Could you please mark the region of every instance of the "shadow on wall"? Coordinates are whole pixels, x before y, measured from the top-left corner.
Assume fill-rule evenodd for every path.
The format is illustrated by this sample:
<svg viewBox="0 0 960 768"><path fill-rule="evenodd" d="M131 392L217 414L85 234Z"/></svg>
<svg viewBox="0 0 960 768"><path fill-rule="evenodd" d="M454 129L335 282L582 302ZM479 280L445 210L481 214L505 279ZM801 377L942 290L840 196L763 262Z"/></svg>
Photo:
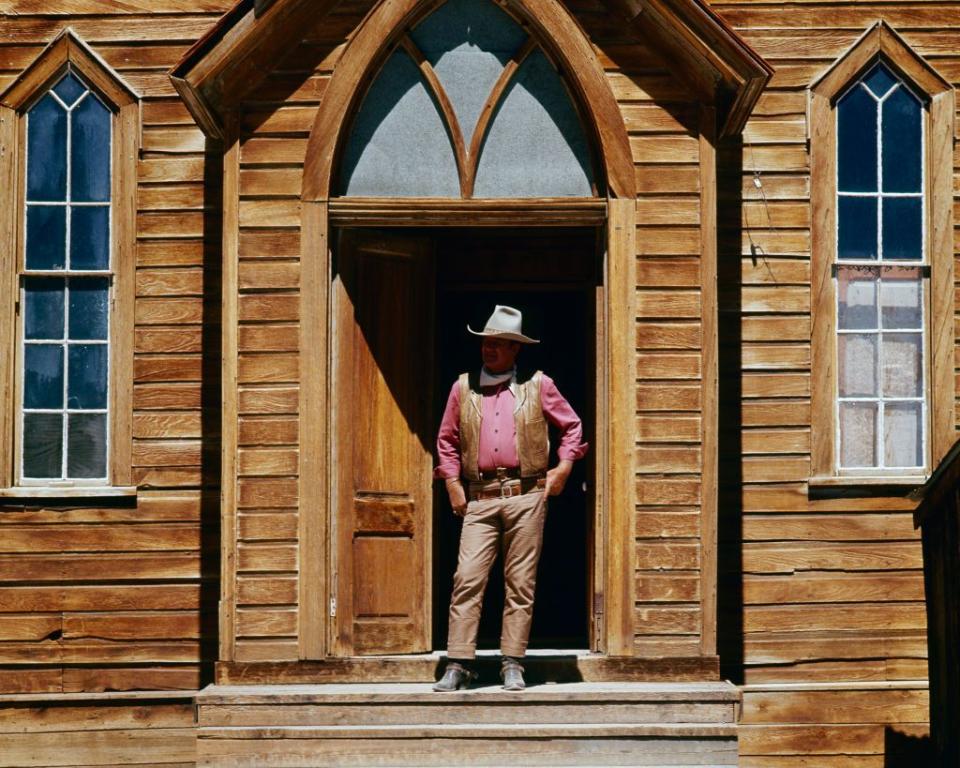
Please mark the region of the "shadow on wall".
<svg viewBox="0 0 960 768"><path fill-rule="evenodd" d="M201 631L199 688L213 682L215 663L219 656L218 639L218 615L220 560L221 440L222 422L222 278L222 203L223 156L220 144L208 139L205 146L203 240L203 297L201 343L203 365L201 396L201 435L202 439L200 519L201 525L200 578L200 621Z"/></svg>
<svg viewBox="0 0 960 768"><path fill-rule="evenodd" d="M718 650L722 677L738 684L744 683L742 508L742 382L741 371L742 325L741 251L742 245L742 179L743 159L742 142L738 137L718 145L718 224L719 446L718 567Z"/></svg>
<svg viewBox="0 0 960 768"><path fill-rule="evenodd" d="M938 766L932 741L928 735L914 736L900 732L887 725L884 734L884 768L917 768L921 766Z"/></svg>

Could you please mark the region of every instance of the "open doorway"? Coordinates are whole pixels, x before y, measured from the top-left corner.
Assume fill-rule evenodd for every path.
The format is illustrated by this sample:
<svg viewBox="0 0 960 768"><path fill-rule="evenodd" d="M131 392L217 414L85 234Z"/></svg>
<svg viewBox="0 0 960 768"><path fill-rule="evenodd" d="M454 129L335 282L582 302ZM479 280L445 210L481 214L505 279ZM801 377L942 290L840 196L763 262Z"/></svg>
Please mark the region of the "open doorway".
<svg viewBox="0 0 960 768"><path fill-rule="evenodd" d="M523 349L517 365L528 370L542 369L549 375L583 420L585 441L594 444L596 388L596 292L601 272L596 229L446 229L434 231L436 274L434 424L439 423L450 387L459 374L480 366L479 339L467 333L466 325L481 328L496 303L514 306L523 312L524 332L542 342ZM550 502L539 569L530 648L583 649L590 647L594 499L593 492L594 455L590 452L584 460L577 462L564 493ZM453 515L442 487L434 494L434 648L446 648L449 600L457 557L461 520ZM503 600L502 560L498 557L492 568L480 624L478 648L498 648ZM551 427L551 467L556 463L557 434Z"/></svg>
<svg viewBox="0 0 960 768"><path fill-rule="evenodd" d="M460 520L452 514L445 492L430 480L436 432L450 387L460 373L480 366L479 340L466 331L467 323L481 328L496 303L514 305L524 313L524 331L543 342L525 348L518 363L527 369L546 371L583 420L585 440L595 446L599 340L595 307L602 306L599 231L591 228L563 229L350 228L340 231L335 252L332 309L334 391L343 393L333 414L335 470L333 479L335 563L331 575L338 607L332 649L339 655L413 653L446 648L447 614L459 543ZM530 648L585 649L595 646L590 627L595 565L594 544L596 449L576 465L563 495L551 500L538 579ZM494 562L478 639L480 648L498 647L503 599L502 562Z"/></svg>

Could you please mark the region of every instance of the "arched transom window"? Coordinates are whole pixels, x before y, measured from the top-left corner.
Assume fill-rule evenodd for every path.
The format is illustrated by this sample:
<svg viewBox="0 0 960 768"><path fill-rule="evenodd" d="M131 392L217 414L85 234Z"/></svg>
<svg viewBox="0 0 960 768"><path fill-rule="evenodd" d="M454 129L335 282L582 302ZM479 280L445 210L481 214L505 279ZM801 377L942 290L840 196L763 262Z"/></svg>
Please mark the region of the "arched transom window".
<svg viewBox="0 0 960 768"><path fill-rule="evenodd" d="M519 22L490 0L448 0L408 29L391 48L364 96L343 149L337 187L340 195L381 197L510 198L596 196L596 184L590 145L577 107L553 62Z"/></svg>

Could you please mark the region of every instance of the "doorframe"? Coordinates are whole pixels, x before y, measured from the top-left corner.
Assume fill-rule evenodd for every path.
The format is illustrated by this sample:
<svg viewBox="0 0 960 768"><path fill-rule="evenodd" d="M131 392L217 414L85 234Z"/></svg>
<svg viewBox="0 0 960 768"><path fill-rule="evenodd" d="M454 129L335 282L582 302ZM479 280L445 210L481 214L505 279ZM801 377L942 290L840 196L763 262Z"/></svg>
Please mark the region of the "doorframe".
<svg viewBox="0 0 960 768"><path fill-rule="evenodd" d="M310 309L302 313L300 326L299 591L298 654L301 660L321 660L329 655L330 580L328 570L333 548L330 536L333 445L329 410L331 403L331 237L334 226L519 226L541 227L606 224L606 251L603 267L604 301L596 316L604 331L603 381L597 382L599 408L597 414L597 499L596 552L604 572L593 593L601 596L603 617L598 650L610 656L634 656L636 455L635 446L636 384L636 183L632 153L623 117L596 54L575 19L559 0L505 0L515 13L530 22L538 39L560 64L592 131L599 164L603 170L607 198L508 200L405 200L393 198L330 199L331 184L340 142L378 56L415 15L423 12L434 0L399 0L379 3L361 23L330 78L307 145L301 203L301 306Z"/></svg>
<svg viewBox="0 0 960 768"><path fill-rule="evenodd" d="M636 497L634 431L636 392L636 366L634 334L636 269L636 209L633 201L606 199L603 203L606 244L602 270L603 300L595 318L603 339L601 379L597 381L595 536L593 606L600 599L603 613L592 639L597 651L613 656L632 656L635 579L634 511ZM303 252L315 256L302 262L301 303L313 311L303 314L301 325L301 364L300 421L312 427L301 431L300 462L300 617L298 633L301 659L319 660L329 656L331 627L329 597L333 594L329 568L336 547L330 533L335 513L332 495L334 473L334 435L331 430L332 381L332 251L329 243L335 230L328 202L304 202ZM451 210L438 209L412 218L396 214L392 200L381 203L370 200L354 226L448 226ZM551 217L541 217L534 205L524 212L505 201L503 209L492 216L475 215L474 226L501 226L502 215L509 212L511 226L546 228L567 223ZM577 215L596 219L597 200L587 200ZM336 216L339 227L347 223Z"/></svg>

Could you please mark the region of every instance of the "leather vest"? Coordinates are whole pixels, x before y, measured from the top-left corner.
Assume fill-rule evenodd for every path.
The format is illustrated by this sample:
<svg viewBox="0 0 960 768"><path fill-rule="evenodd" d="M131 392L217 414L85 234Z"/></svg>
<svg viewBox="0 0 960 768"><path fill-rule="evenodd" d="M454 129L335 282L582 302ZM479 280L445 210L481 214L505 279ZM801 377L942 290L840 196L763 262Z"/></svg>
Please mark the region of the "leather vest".
<svg viewBox="0 0 960 768"><path fill-rule="evenodd" d="M549 452L548 426L541 407L540 390L542 371L536 371L530 378L522 382L518 381L510 385L515 397L514 417L521 477L539 477L547 471ZM479 385L479 373L464 373L459 377L460 395L460 414L459 419L462 474L467 480L479 480L479 441L482 417L482 396Z"/></svg>

